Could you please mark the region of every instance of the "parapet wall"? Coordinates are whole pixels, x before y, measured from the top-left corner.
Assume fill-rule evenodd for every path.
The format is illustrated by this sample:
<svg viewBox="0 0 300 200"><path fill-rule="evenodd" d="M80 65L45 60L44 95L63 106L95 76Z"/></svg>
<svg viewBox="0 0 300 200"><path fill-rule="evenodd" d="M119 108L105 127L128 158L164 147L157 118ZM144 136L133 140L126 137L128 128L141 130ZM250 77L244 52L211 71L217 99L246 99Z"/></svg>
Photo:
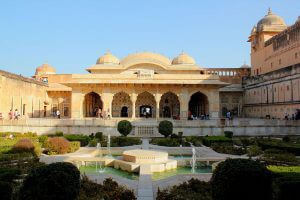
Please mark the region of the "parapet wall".
<svg viewBox="0 0 300 200"><path fill-rule="evenodd" d="M192 121L184 120L171 120L174 125L174 133L183 132L184 136L193 136L200 135L198 136L213 135L222 135L226 130L234 132L234 135L247 136L285 135L300 135L300 121L276 120L260 119L240 118L229 121L220 119L214 120L196 120ZM0 120L0 132L35 132L40 135L52 133L59 131L70 134L89 134L99 132L103 132L104 134L119 135L116 128L118 123L121 119L104 120L96 119L84 119L80 120L76 119L54 119L34 118L36 119L12 120ZM162 137L158 132L158 126L159 120L145 120L130 120L134 127L131 136L144 137Z"/></svg>

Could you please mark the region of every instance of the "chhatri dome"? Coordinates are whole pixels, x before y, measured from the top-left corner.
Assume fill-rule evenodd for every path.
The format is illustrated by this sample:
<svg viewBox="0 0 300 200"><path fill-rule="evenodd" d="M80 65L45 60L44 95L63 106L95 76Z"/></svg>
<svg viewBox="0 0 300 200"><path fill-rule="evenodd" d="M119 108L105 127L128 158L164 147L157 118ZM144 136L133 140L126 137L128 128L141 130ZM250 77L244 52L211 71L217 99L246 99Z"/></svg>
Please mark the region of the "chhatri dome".
<svg viewBox="0 0 300 200"><path fill-rule="evenodd" d="M56 69L48 64L42 64L42 65L36 68L35 76L36 75L50 74L54 74L56 73Z"/></svg>
<svg viewBox="0 0 300 200"><path fill-rule="evenodd" d="M265 27L271 27L276 28L276 27L280 28L283 27L287 27L286 23L285 22L281 17L276 15L272 13L271 9L269 8L267 15L264 16L257 24L257 30L259 31L263 31Z"/></svg>
<svg viewBox="0 0 300 200"><path fill-rule="evenodd" d="M194 59L194 58L183 52L181 54L176 57L172 60L172 65L195 65L196 63Z"/></svg>
<svg viewBox="0 0 300 200"><path fill-rule="evenodd" d="M98 58L97 62L95 63L98 64L114 64L118 65L120 63L118 58L110 53L111 52L106 52L108 53L104 53L106 54Z"/></svg>

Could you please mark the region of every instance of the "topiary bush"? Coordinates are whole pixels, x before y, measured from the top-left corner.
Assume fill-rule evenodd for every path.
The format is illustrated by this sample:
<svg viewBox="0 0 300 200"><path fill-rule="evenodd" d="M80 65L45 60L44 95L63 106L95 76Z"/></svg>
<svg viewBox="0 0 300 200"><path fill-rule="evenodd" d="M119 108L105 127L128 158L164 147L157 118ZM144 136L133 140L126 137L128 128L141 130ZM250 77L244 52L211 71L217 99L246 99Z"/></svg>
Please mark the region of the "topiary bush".
<svg viewBox="0 0 300 200"><path fill-rule="evenodd" d="M233 136L233 132L231 131L224 131L224 133L225 137L230 138L234 137Z"/></svg>
<svg viewBox="0 0 300 200"><path fill-rule="evenodd" d="M47 148L49 152L49 154L64 154L68 152L70 148L70 143L65 138L61 137L52 137L54 138L49 138L47 144Z"/></svg>
<svg viewBox="0 0 300 200"><path fill-rule="evenodd" d="M264 166L257 161L255 161L248 159L228 159L225 161L220 163L216 168L214 172L211 180L212 188L212 194L213 200L226 200L230 199L234 200L238 199L249 200L271 200L272 196L272 179L271 172Z"/></svg>
<svg viewBox="0 0 300 200"><path fill-rule="evenodd" d="M69 163L57 162L59 163L55 163L48 165L42 166L32 170L27 177L26 177L20 190L20 199L25 200L54 200L52 199L58 200L77 199L79 194L80 186L80 172L73 164Z"/></svg>
<svg viewBox="0 0 300 200"><path fill-rule="evenodd" d="M130 122L126 120L123 120L119 122L117 128L118 132L122 135L126 137L132 130L132 126L131 122Z"/></svg>
<svg viewBox="0 0 300 200"><path fill-rule="evenodd" d="M165 121L161 121L159 124L158 130L160 134L165 135L163 136L167 137L173 133L173 126L172 122L171 122L167 120L163 120Z"/></svg>

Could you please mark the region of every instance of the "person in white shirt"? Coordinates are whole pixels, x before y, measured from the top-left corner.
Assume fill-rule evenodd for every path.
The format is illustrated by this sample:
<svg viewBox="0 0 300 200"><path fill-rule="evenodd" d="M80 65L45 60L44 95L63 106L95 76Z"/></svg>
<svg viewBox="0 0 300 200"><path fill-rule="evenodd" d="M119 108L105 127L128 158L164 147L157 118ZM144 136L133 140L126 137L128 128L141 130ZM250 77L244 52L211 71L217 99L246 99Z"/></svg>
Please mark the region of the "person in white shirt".
<svg viewBox="0 0 300 200"><path fill-rule="evenodd" d="M60 118L60 111L58 110L57 109L56 114L58 117L59 120Z"/></svg>

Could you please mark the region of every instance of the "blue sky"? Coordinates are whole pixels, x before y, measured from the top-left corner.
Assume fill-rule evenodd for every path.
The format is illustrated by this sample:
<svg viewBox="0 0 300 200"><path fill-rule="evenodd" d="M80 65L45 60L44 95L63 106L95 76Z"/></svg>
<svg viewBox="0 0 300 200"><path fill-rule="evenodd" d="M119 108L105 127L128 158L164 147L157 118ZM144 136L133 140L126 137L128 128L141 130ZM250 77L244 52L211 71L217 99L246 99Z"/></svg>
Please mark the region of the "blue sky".
<svg viewBox="0 0 300 200"><path fill-rule="evenodd" d="M249 44L246 42L252 27L266 14L268 7L272 8L273 12L283 17L287 24L293 24L300 13L300 0L217 0L213 1L187 0L153 0L149 1L135 0L117 0L113 1L91 0L0 0L0 69L28 76L33 75L36 67L46 62L55 67L58 73L87 73L84 69L96 62L97 58L109 50L120 59L131 53L149 51L163 54L171 59L183 51L193 56L199 65L205 67L238 67L245 62L249 64Z"/></svg>

